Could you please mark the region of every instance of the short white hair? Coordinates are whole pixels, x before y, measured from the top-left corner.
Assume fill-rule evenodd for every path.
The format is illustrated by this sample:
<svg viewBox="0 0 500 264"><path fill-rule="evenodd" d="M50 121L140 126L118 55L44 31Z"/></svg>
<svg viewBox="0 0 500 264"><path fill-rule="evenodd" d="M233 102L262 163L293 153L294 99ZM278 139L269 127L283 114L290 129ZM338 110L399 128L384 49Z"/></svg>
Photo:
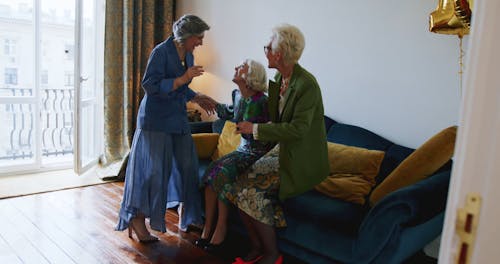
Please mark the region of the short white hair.
<svg viewBox="0 0 500 264"><path fill-rule="evenodd" d="M271 47L273 51L278 51L282 53L284 62L286 64L293 64L297 63L301 56L305 46L305 39L301 31L296 27L292 25L288 24L282 24L277 26L272 30L273 34L271 38Z"/></svg>
<svg viewBox="0 0 500 264"><path fill-rule="evenodd" d="M199 36L203 35L205 31L209 30L210 28L207 23L197 16L189 14L185 14L173 24L173 30L174 38L177 42L182 43L188 38L192 36Z"/></svg>
<svg viewBox="0 0 500 264"><path fill-rule="evenodd" d="M243 62L248 65L248 71L246 75L247 76L244 76L246 83L252 90L260 92L266 92L267 90L267 85L268 83L266 71L265 67L260 63L254 60L250 59L247 59Z"/></svg>

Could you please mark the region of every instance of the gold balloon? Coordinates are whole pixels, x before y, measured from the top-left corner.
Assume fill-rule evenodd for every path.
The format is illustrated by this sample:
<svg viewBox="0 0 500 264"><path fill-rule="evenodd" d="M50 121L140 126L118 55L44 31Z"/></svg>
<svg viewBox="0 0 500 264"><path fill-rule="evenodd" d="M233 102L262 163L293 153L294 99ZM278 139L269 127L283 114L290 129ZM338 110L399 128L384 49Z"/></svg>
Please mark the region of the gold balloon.
<svg viewBox="0 0 500 264"><path fill-rule="evenodd" d="M473 0L455 0L455 12L460 21L469 29L470 29L472 13L472 10Z"/></svg>
<svg viewBox="0 0 500 264"><path fill-rule="evenodd" d="M435 33L444 34L457 35L461 37L469 33L472 13L473 0L439 0L439 2L436 10L431 13L429 17L429 23L430 31Z"/></svg>

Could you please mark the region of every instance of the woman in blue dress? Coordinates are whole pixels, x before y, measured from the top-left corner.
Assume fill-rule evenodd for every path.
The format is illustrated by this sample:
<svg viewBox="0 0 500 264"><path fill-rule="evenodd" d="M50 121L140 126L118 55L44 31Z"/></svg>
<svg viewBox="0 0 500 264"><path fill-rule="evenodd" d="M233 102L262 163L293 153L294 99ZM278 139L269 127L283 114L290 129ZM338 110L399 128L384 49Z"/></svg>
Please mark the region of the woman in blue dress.
<svg viewBox="0 0 500 264"><path fill-rule="evenodd" d="M220 246L224 239L226 234L227 210L227 204L233 197L232 186L237 176L241 174L263 155L270 150L273 144L268 142L256 141L251 134L242 134L240 144L236 150L226 155L211 163L204 174L203 180L206 185L205 190L205 224L200 239L194 243L198 246L204 248L209 251L216 251ZM233 91L233 107L221 104L217 104L217 113L219 118L234 122L248 121L255 123L265 123L269 121L269 117L267 101L267 97L264 93L267 89L267 82L266 71L263 65L253 60L246 60L240 65L236 67L233 82L238 85L239 90ZM214 222L215 218L215 212L218 212L216 224ZM213 231L214 223L216 228Z"/></svg>
<svg viewBox="0 0 500 264"><path fill-rule="evenodd" d="M128 228L130 238L134 231L140 242L150 242L157 241L158 237L152 236L145 224L145 218L149 218L150 227L154 230L166 232L165 217L167 202L167 197L172 199L167 190L174 162L182 180L174 183L179 191L176 201L184 202L184 213L181 220L182 224L186 226L192 223L201 223L201 208L200 195L198 189L198 161L189 126L186 107L186 102L191 101L198 104L208 112L215 112L215 102L210 97L194 92L188 86L192 79L203 74L203 66L194 66L193 49L203 44L204 32L209 30L209 26L199 17L192 15L184 15L173 24L173 35L155 47L150 55L142 83L145 95L141 102L137 119L137 128L134 135L125 177L125 188L119 216L119 220L116 230L121 231Z"/></svg>

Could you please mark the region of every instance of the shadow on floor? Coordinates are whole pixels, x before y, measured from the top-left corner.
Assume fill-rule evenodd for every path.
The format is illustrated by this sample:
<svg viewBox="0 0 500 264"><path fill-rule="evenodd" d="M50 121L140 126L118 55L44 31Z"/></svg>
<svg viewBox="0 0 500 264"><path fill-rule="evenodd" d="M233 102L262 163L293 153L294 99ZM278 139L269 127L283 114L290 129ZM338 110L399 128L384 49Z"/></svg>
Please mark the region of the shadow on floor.
<svg viewBox="0 0 500 264"><path fill-rule="evenodd" d="M420 251L405 261L403 264L437 264L437 259L435 259L426 255L423 251Z"/></svg>
<svg viewBox="0 0 500 264"><path fill-rule="evenodd" d="M232 263L236 257L240 257L246 255L250 248L247 238L241 235L236 234L233 232L229 232L222 247L219 252L214 252L213 254L222 259L227 263ZM283 263L292 264L307 264L307 263L299 260L291 256L283 254L284 259Z"/></svg>

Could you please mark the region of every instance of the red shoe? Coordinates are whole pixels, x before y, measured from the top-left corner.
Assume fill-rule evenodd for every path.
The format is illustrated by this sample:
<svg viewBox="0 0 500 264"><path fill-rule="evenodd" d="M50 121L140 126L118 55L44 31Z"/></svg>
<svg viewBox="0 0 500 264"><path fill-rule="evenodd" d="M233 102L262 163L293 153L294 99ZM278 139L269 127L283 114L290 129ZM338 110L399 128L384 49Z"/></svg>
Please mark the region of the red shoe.
<svg viewBox="0 0 500 264"><path fill-rule="evenodd" d="M283 257L284 256L280 255L277 260L276 260L274 264L282 264L283 262Z"/></svg>
<svg viewBox="0 0 500 264"><path fill-rule="evenodd" d="M261 259L262 257L263 256L259 256L254 259L249 261L246 261L239 257L238 256L232 264L251 264L255 263Z"/></svg>

